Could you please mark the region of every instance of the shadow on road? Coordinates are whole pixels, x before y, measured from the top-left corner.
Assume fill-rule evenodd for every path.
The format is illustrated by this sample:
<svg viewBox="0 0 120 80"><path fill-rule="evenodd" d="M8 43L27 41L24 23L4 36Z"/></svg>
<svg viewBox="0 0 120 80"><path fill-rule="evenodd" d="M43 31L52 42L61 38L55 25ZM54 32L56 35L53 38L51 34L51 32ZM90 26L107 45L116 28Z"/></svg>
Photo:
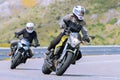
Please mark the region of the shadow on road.
<svg viewBox="0 0 120 80"><path fill-rule="evenodd" d="M82 75L78 74L65 74L62 76L66 76L79 77L105 77L105 75L84 75L80 74Z"/></svg>
<svg viewBox="0 0 120 80"><path fill-rule="evenodd" d="M82 75L78 74L64 74L61 76L68 77L68 76L75 77L101 77L105 75L84 75L80 74ZM56 75L54 74L53 74L51 75Z"/></svg>
<svg viewBox="0 0 120 80"><path fill-rule="evenodd" d="M42 69L38 69L26 68L16 68L16 70L40 70Z"/></svg>
<svg viewBox="0 0 120 80"><path fill-rule="evenodd" d="M80 74L82 75L78 74L65 74L61 76L66 76L66 77L70 76L75 77L91 77L104 78L113 79L117 80L120 79L120 77L117 77L105 75L84 75Z"/></svg>

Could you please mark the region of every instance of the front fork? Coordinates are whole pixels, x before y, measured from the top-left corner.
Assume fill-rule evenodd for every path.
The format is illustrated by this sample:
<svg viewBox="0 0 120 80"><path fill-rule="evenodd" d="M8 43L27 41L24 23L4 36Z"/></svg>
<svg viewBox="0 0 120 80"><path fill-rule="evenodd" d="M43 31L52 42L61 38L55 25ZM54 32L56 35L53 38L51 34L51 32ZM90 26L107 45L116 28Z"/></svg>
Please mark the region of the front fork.
<svg viewBox="0 0 120 80"><path fill-rule="evenodd" d="M14 51L13 52L11 59L12 58L17 55L19 48L18 48Z"/></svg>
<svg viewBox="0 0 120 80"><path fill-rule="evenodd" d="M58 61L61 62L63 59L67 51L66 49L67 49L68 44L66 44L63 50L62 54L59 59Z"/></svg>
<svg viewBox="0 0 120 80"><path fill-rule="evenodd" d="M62 54L58 61L60 61L61 62L66 54L66 52L72 52L70 53L74 54L73 58L74 62L77 58L78 53L79 55L79 46L73 50L69 49L67 49L68 44L66 44Z"/></svg>

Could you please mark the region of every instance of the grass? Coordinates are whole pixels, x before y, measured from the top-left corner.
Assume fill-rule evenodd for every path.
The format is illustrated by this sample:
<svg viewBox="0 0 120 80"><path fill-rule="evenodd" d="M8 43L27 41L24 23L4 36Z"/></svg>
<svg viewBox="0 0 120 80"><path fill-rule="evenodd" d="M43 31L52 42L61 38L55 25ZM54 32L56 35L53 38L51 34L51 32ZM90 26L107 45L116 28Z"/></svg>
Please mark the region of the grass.
<svg viewBox="0 0 120 80"><path fill-rule="evenodd" d="M117 19L118 18L113 18L109 21L106 24L105 21L106 17L105 14L107 14L108 10L113 9L114 9L119 12L120 10L119 6L116 6L116 4L120 1L118 0L105 0L107 1L101 0L83 0L85 1L79 0L65 0L65 2L61 2L57 1L46 7L39 6L39 5L32 7L24 9L24 10L18 14L9 17L5 20L2 20L1 18L1 25L5 27L0 30L0 34L2 34L0 37L0 46L4 46L8 45L8 46L10 45L6 43L10 40L13 39L15 30L16 31L20 31L19 30L25 27L26 22L34 22L36 25L35 31L36 30L38 34L38 38L41 45L42 46L48 46L51 40L53 40L60 32L59 23L58 23L61 18L67 14L72 12L73 7L76 5L81 5L86 7L87 8L87 12L85 17L88 25L89 34L91 35L95 35L97 37L91 42L95 45L102 45L115 44L119 44L120 36L119 38L120 30L119 32L120 26L113 25L116 23ZM97 14L98 16L96 20L94 21L93 22L90 18L92 14ZM118 19L120 16L119 14ZM1 44L4 43L6 44Z"/></svg>

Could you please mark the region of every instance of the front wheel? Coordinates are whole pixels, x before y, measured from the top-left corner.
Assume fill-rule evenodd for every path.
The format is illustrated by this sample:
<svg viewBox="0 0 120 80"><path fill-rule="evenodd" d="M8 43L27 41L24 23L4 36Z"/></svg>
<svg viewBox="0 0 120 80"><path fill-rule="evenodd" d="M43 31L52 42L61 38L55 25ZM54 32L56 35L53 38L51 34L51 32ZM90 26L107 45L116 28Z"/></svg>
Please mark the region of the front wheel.
<svg viewBox="0 0 120 80"><path fill-rule="evenodd" d="M20 63L21 54L19 52L15 57L15 58L11 60L11 67L9 68L14 69L15 69L17 65L18 66Z"/></svg>
<svg viewBox="0 0 120 80"><path fill-rule="evenodd" d="M63 62L59 62L57 65L56 70L56 75L60 76L63 75L63 74L67 69L70 65L73 57L73 54L71 52L67 52L67 55L63 58L65 59L61 61Z"/></svg>

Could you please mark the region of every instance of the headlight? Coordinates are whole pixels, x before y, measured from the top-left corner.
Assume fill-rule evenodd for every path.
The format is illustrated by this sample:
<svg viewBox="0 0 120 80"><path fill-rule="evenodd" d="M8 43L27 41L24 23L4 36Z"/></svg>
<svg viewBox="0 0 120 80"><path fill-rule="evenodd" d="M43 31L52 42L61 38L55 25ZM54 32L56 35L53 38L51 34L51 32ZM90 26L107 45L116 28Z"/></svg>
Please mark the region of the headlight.
<svg viewBox="0 0 120 80"><path fill-rule="evenodd" d="M80 40L72 36L70 38L70 45L73 47L75 47L80 44Z"/></svg>
<svg viewBox="0 0 120 80"><path fill-rule="evenodd" d="M26 50L28 50L30 48L27 46L22 47Z"/></svg>
<svg viewBox="0 0 120 80"><path fill-rule="evenodd" d="M19 41L18 46L19 47L23 47L23 46Z"/></svg>

